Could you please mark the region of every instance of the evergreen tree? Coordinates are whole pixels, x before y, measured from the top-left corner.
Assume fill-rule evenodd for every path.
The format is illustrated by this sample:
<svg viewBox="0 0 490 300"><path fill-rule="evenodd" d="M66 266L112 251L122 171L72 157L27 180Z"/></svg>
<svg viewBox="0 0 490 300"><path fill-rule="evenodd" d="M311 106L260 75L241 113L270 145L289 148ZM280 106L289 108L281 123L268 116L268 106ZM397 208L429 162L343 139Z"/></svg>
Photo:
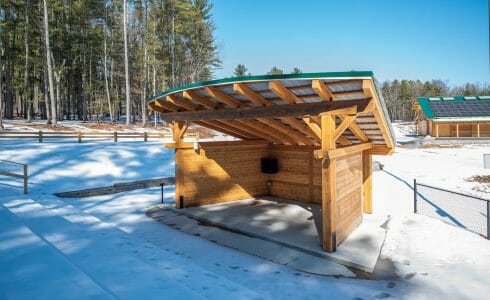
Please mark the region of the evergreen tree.
<svg viewBox="0 0 490 300"><path fill-rule="evenodd" d="M238 64L235 69L233 74L235 78L236 77L246 76L247 68L242 64Z"/></svg>
<svg viewBox="0 0 490 300"><path fill-rule="evenodd" d="M270 71L266 74L271 75L278 75L283 74L283 70L275 66L273 67L272 67Z"/></svg>
<svg viewBox="0 0 490 300"><path fill-rule="evenodd" d="M295 67L291 73L292 74L301 74L302 72L302 70L296 67Z"/></svg>

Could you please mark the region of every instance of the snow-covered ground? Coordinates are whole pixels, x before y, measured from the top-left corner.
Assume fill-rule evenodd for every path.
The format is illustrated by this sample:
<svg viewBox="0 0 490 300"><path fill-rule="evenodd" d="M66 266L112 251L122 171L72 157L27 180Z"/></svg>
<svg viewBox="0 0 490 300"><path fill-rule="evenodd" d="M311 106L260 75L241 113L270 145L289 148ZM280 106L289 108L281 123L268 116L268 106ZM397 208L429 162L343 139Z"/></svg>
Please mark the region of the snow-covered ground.
<svg viewBox="0 0 490 300"><path fill-rule="evenodd" d="M469 176L487 174L482 165L482 155L489 146L467 146L459 148L398 148L392 157L375 157L385 165L385 170L374 174L374 217L383 220L389 218L387 236L380 256L386 266L395 270L397 277L383 280L350 279L318 276L301 272L174 230L146 217L145 210L161 201L159 188L81 199L62 199L52 196L54 192L108 185L119 182L173 175L173 150L164 149L162 142L89 142L81 144L55 140L40 144L34 142L3 140L0 145L0 158L28 163L30 176L29 195L21 195L20 181L5 177L0 177L0 299L104 298L303 298L372 299L389 297L411 299L484 299L490 292L490 242L472 233L431 218L412 214L412 178L441 187L485 195L479 183L463 181ZM165 195L167 202L172 200L172 188L167 188Z"/></svg>

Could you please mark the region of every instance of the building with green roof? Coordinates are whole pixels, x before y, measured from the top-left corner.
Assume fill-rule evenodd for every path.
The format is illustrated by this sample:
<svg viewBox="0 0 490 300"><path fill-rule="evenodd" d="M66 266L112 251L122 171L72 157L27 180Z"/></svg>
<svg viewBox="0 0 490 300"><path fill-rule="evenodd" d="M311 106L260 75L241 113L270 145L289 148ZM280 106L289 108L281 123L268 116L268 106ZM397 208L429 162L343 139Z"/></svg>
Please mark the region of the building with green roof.
<svg viewBox="0 0 490 300"><path fill-rule="evenodd" d="M464 137L471 138L490 137L490 96L456 96L452 97L419 97L413 104L413 109L417 112L416 125L418 135L429 135L437 138L442 137L454 137L459 138Z"/></svg>

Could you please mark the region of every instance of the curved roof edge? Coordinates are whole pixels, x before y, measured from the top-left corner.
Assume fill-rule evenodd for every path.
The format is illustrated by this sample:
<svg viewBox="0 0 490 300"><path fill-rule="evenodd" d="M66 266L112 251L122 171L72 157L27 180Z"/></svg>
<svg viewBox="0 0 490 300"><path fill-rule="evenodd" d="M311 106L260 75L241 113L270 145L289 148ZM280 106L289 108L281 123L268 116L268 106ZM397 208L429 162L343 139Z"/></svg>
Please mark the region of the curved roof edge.
<svg viewBox="0 0 490 300"><path fill-rule="evenodd" d="M150 102L163 96L173 93L183 91L188 89L221 84L227 84L239 82L243 82L267 80L292 79L314 79L321 78L362 77L373 77L373 71L349 71L347 72L325 72L311 73L289 74L267 75L259 75L225 78L221 79L198 82L162 91L151 97L147 102Z"/></svg>

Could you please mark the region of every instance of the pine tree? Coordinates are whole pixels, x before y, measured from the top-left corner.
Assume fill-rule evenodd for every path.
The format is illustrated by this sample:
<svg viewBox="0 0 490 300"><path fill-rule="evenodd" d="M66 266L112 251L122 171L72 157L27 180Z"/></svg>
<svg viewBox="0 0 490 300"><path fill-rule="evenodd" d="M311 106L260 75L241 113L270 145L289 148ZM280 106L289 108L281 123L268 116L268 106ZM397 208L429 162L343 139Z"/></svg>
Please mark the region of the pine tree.
<svg viewBox="0 0 490 300"><path fill-rule="evenodd" d="M233 75L235 77L239 77L246 76L247 68L242 64L238 64L235 69Z"/></svg>
<svg viewBox="0 0 490 300"><path fill-rule="evenodd" d="M272 67L270 71L266 74L271 75L278 75L283 74L283 70L278 68L275 66L273 67Z"/></svg>
<svg viewBox="0 0 490 300"><path fill-rule="evenodd" d="M301 74L302 72L302 70L296 67L292 70L291 74Z"/></svg>

